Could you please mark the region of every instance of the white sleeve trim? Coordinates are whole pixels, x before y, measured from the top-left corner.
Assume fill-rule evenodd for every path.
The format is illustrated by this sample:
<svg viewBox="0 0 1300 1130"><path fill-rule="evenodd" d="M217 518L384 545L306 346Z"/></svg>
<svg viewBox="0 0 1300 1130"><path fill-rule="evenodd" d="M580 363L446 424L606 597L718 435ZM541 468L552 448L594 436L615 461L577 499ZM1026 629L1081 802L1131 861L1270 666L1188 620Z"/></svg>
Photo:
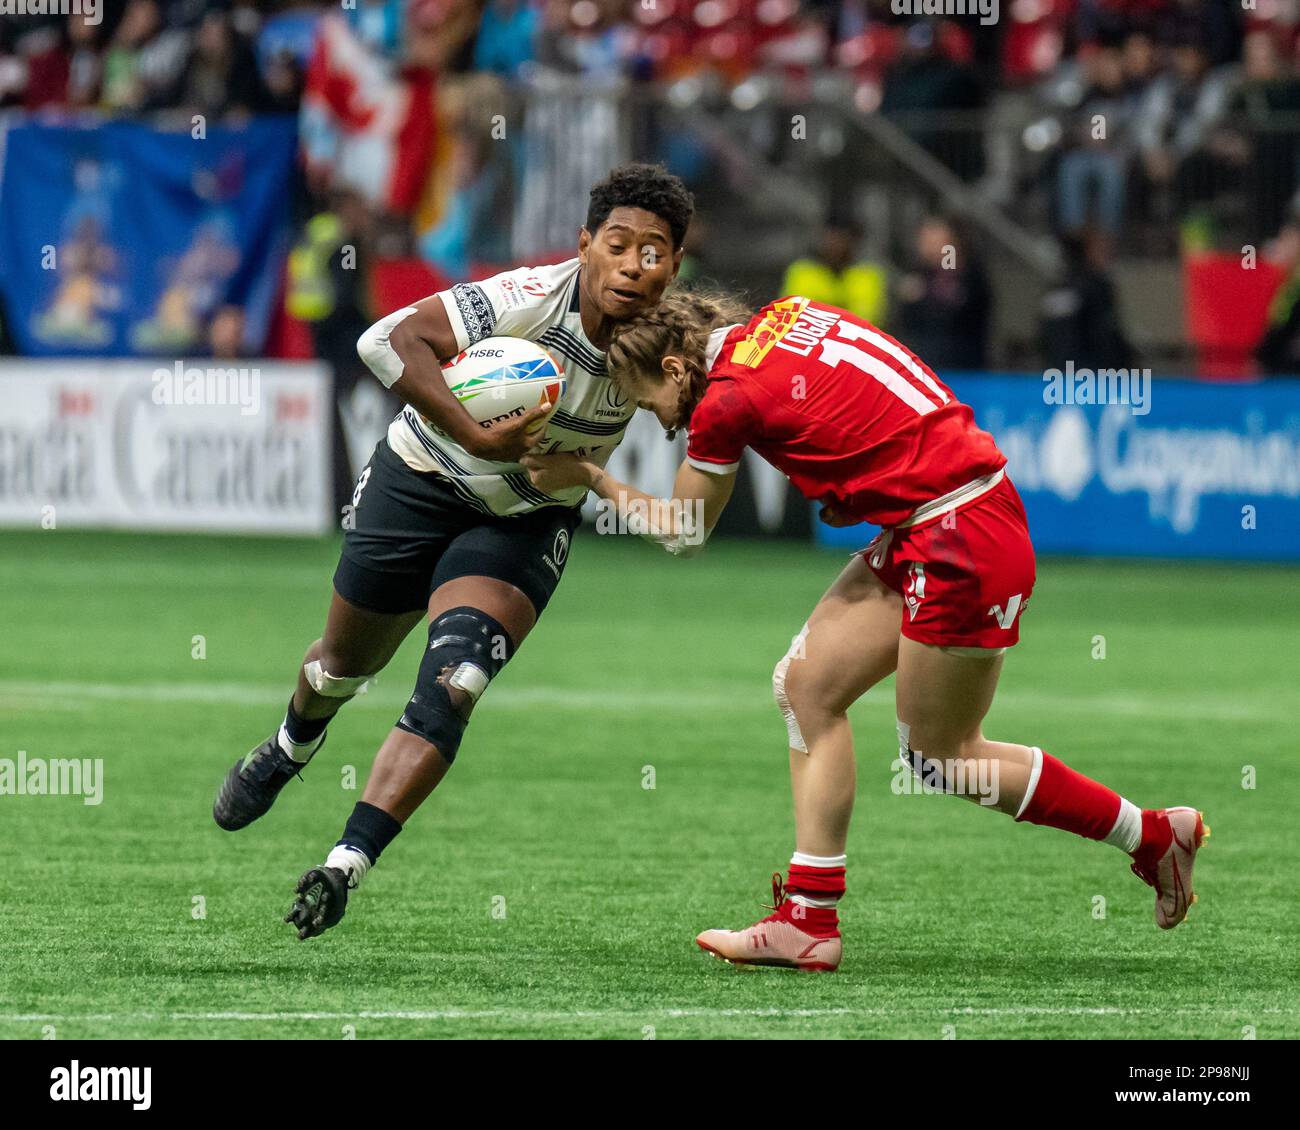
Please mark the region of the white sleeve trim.
<svg viewBox="0 0 1300 1130"><path fill-rule="evenodd" d="M727 475L736 473L740 465L739 461L727 464L719 464L696 459L687 455L687 463L694 468L703 472L721 475Z"/></svg>
<svg viewBox="0 0 1300 1130"><path fill-rule="evenodd" d="M455 299L450 290L437 292L436 296L442 303L452 330L458 352L462 352L468 349L471 343L469 337L468 331Z"/></svg>

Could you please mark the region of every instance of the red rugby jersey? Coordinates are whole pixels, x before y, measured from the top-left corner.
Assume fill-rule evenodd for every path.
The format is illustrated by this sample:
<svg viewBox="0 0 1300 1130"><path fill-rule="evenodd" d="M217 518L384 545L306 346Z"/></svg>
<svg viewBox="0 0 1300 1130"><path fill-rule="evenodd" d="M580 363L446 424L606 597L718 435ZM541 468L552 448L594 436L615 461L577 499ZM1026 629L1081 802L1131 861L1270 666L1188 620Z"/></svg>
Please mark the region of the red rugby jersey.
<svg viewBox="0 0 1300 1130"><path fill-rule="evenodd" d="M786 474L804 496L880 526L896 526L920 507L1004 466L1006 460L989 434L977 427L972 414L920 359L887 334L846 311L798 297L775 300L727 336L709 373L709 385L690 420L687 456L692 465L715 472L734 470L747 446Z"/></svg>

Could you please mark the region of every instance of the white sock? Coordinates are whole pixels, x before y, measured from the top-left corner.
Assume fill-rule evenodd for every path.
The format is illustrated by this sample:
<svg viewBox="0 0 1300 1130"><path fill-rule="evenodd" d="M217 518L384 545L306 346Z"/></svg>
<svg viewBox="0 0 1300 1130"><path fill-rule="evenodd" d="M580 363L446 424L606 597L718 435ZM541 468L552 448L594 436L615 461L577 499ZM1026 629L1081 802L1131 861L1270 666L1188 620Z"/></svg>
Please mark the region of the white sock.
<svg viewBox="0 0 1300 1130"><path fill-rule="evenodd" d="M332 849L323 865L344 871L349 876L348 889L354 889L358 887L372 865L370 859L359 849L341 843Z"/></svg>
<svg viewBox="0 0 1300 1130"><path fill-rule="evenodd" d="M1141 809L1122 797L1120 809L1114 826L1104 839L1104 842L1118 847L1123 851L1130 854L1137 850L1141 842L1142 834L1142 824Z"/></svg>
<svg viewBox="0 0 1300 1130"><path fill-rule="evenodd" d="M290 759L300 764L306 764L324 741L324 731L315 739L306 743L295 743L289 738L286 726L282 723L277 736L278 744Z"/></svg>
<svg viewBox="0 0 1300 1130"><path fill-rule="evenodd" d="M820 857L795 851L791 858L791 865L808 867L825 868L846 867L847 854L830 857ZM836 907L839 900L835 898L814 898L798 894L790 896L790 901L805 907L831 909Z"/></svg>

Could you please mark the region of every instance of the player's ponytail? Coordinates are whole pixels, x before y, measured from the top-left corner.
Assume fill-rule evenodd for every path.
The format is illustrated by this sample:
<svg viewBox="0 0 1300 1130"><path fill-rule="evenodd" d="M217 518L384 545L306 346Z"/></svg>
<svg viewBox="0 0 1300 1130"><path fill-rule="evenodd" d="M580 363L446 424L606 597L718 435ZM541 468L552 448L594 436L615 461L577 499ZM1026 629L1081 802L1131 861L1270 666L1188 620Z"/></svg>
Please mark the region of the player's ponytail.
<svg viewBox="0 0 1300 1130"><path fill-rule="evenodd" d="M670 356L681 358L688 376L677 418L669 436L688 424L693 410L703 396L707 385L706 351L710 332L720 327L747 321L751 314L740 302L725 293L696 290L674 290L665 295L656 306L635 318L614 328L608 353L610 372L616 382L632 376L658 383L665 379L661 360Z"/></svg>

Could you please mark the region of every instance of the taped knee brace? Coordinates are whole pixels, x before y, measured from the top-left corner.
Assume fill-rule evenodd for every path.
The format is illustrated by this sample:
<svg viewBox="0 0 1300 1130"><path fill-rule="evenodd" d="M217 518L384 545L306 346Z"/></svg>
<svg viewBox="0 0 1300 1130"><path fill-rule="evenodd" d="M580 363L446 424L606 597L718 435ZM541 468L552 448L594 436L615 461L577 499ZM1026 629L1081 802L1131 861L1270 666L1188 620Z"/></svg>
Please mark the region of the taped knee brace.
<svg viewBox="0 0 1300 1130"><path fill-rule="evenodd" d="M808 627L806 623L799 634L793 638L790 648L774 669L772 678L773 692L787 727L790 747L800 752L808 752L795 714L786 692L786 679L791 661L795 658L804 658Z"/></svg>
<svg viewBox="0 0 1300 1130"><path fill-rule="evenodd" d="M430 624L429 645L420 666L415 690L397 726L434 744L449 763L454 760L472 709L490 681L508 661L514 649L509 636L498 621L478 609L464 606L448 610Z"/></svg>

